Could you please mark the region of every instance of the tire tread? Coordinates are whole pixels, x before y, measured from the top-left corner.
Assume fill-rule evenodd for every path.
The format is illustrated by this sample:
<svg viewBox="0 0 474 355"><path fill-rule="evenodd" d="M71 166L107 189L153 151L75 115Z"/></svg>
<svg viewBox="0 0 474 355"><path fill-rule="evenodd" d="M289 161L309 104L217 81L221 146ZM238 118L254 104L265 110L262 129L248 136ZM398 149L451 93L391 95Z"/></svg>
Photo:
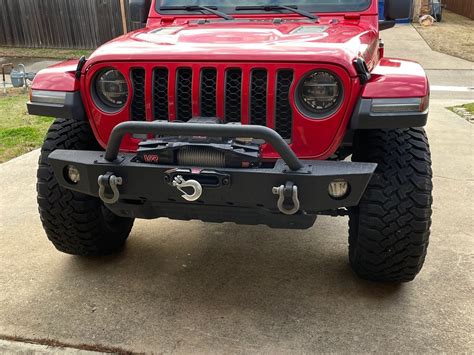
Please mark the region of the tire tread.
<svg viewBox="0 0 474 355"><path fill-rule="evenodd" d="M133 226L133 219L112 216L112 223L105 220L105 214L112 213L103 206L101 201L97 198L69 190L60 186L56 180L51 166L48 161L49 154L56 149L85 150L99 150L100 148L93 135L88 122L57 118L49 129L42 147L37 172L37 201L39 208L40 217L48 238L59 251L75 255L102 255L111 253L122 248Z"/></svg>
<svg viewBox="0 0 474 355"><path fill-rule="evenodd" d="M349 231L349 256L352 268L362 278L375 281L394 282L405 282L413 280L423 266L428 249L432 211L432 179L431 160L428 141L425 131L421 128L359 131L356 138L353 161L376 162L378 167L358 207L350 208Z"/></svg>

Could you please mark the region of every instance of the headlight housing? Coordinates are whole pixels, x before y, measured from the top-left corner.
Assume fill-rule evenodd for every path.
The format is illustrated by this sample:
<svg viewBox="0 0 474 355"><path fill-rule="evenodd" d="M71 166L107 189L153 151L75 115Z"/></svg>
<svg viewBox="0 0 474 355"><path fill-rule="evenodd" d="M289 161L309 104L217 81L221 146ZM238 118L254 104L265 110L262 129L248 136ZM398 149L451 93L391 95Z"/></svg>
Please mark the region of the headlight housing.
<svg viewBox="0 0 474 355"><path fill-rule="evenodd" d="M113 68L106 68L97 73L93 82L92 95L97 106L105 112L114 112L118 111L125 106L129 94L127 81L121 72Z"/></svg>
<svg viewBox="0 0 474 355"><path fill-rule="evenodd" d="M317 70L311 72L301 80L296 93L297 95L297 102L300 109L305 115L315 118L322 118L326 117L338 109L342 101L343 93L342 85L340 79L334 74L330 72L321 70Z"/></svg>

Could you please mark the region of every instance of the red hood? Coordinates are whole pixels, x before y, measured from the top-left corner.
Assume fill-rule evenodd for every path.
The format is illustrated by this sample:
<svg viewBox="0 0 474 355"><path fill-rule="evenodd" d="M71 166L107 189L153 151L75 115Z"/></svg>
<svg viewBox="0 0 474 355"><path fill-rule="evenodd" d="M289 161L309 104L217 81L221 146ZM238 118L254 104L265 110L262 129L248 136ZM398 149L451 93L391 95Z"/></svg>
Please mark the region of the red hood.
<svg viewBox="0 0 474 355"><path fill-rule="evenodd" d="M341 22L316 24L304 21L275 24L270 21L241 21L233 22L217 21L202 25L195 23L186 23L163 27L151 27L139 30L118 38L100 47L91 57L88 64L107 61L161 60L166 61L268 61L315 62L328 62L345 67L352 75L356 75L352 65L353 60L358 57L363 57L371 67L376 58L378 40L376 30L366 23L342 20Z"/></svg>

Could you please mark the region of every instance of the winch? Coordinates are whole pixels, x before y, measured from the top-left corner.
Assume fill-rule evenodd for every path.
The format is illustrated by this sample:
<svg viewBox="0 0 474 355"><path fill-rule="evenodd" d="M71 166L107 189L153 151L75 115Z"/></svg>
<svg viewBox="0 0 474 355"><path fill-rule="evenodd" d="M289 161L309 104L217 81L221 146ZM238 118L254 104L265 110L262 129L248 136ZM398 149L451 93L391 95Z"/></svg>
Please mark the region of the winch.
<svg viewBox="0 0 474 355"><path fill-rule="evenodd" d="M252 139L242 138L229 138L197 136L188 137L184 136L160 137L158 137L140 142L135 160L144 163L184 166L193 166L223 168L248 168L259 167L262 161L261 152L261 144L255 143ZM222 124L220 119L216 118L193 118L187 123L202 124Z"/></svg>

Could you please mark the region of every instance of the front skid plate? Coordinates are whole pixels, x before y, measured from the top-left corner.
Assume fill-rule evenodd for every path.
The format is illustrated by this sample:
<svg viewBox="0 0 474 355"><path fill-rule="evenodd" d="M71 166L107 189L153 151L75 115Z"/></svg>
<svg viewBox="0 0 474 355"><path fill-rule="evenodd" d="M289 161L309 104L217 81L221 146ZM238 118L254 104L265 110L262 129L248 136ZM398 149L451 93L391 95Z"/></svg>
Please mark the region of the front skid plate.
<svg viewBox="0 0 474 355"><path fill-rule="evenodd" d="M49 159L59 184L66 188L94 196L98 196L98 177L111 171L124 182L119 186L120 198L116 204L108 205L111 210L120 215L140 218L170 217L176 219L198 219L217 222L232 221L247 224L267 224L274 227L310 228L318 212L357 205L370 179L376 168L376 164L326 161L303 161L305 167L298 171L290 171L282 160L278 160L274 168L257 168L243 169L182 167L157 165L133 162L134 154L121 154L115 162L104 161L103 152L89 151L56 150L50 154ZM169 170L189 168L196 174L203 169L212 170L221 175L230 177L228 183L217 186L203 184L203 193L199 200L194 202L185 201L178 190L169 183ZM293 182L298 188L298 195L301 207L297 215L289 216L280 213L277 207L278 196L272 194L272 189L288 182ZM328 192L328 184L335 179L344 179L350 183L350 194L341 200L332 199ZM73 165L80 170L80 180L76 185L66 181L66 169L67 165ZM199 179L199 173L195 177Z"/></svg>

